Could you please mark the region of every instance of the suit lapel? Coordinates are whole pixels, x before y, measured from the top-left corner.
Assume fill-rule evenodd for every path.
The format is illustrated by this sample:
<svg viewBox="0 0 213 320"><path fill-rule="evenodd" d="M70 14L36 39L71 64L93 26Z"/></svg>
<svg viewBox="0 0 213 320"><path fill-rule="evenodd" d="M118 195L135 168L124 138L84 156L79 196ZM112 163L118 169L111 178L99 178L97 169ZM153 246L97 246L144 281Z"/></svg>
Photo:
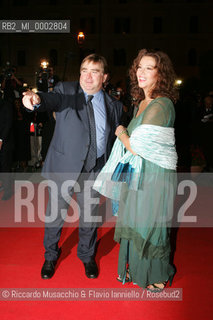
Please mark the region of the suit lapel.
<svg viewBox="0 0 213 320"><path fill-rule="evenodd" d="M114 122L114 107L113 102L109 95L107 95L104 91L104 96L106 111L107 118L106 121L106 132L105 137L106 147L106 151L104 156L105 162L106 162L109 155L108 152L107 153L109 142L110 144L112 134L111 133L113 129L112 127L115 127L113 126Z"/></svg>
<svg viewBox="0 0 213 320"><path fill-rule="evenodd" d="M111 98L104 92L104 98L106 110L106 117L107 115L106 124L106 136L108 139L109 134L111 130L111 128L113 121L113 106Z"/></svg>
<svg viewBox="0 0 213 320"><path fill-rule="evenodd" d="M83 90L82 89L79 84L77 89L76 96L76 111L78 116L82 121L84 125L87 130L89 129L89 121L88 117L87 108L86 102Z"/></svg>

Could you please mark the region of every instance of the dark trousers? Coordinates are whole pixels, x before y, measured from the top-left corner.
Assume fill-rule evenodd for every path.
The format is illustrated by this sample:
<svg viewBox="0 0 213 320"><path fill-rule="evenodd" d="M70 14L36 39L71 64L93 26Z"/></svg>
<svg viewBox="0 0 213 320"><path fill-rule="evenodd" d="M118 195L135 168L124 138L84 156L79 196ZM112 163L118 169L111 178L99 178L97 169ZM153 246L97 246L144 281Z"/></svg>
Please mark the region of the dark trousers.
<svg viewBox="0 0 213 320"><path fill-rule="evenodd" d="M94 256L97 237L97 226L98 224L96 218L98 214L98 209L99 205L94 203L90 205L88 203L88 199L100 197L99 193L92 189L87 187L92 185L92 181L94 181L104 164L104 157L100 157L97 161L96 167L91 172L87 172L83 169L74 187L69 189L68 193L71 197L75 191L79 208L79 241L77 251L78 257L85 263L89 261ZM45 233L44 237L45 257L46 260L56 260L58 257L58 243L60 239L62 229L69 205L65 195L59 194L57 196L49 190L49 199L46 214ZM54 218L52 222L48 222L49 217ZM91 209L91 215L89 212Z"/></svg>

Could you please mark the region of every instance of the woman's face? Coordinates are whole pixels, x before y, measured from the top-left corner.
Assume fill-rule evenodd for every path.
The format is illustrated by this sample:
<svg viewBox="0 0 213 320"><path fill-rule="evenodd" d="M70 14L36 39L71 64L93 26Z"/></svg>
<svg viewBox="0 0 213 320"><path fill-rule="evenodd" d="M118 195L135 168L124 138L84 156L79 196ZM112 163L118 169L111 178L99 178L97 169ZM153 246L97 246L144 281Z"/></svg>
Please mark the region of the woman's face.
<svg viewBox="0 0 213 320"><path fill-rule="evenodd" d="M149 92L149 91L154 89L156 83L158 78L158 71L156 66L156 62L154 58L149 56L144 56L140 61L138 68L136 73L139 87L142 88L145 92Z"/></svg>

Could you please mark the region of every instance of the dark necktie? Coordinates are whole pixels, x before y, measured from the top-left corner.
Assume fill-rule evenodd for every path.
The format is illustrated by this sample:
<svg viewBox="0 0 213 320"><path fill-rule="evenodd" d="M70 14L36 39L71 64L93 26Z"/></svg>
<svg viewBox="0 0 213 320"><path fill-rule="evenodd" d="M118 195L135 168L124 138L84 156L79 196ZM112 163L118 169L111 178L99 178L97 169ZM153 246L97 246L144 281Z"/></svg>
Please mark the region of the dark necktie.
<svg viewBox="0 0 213 320"><path fill-rule="evenodd" d="M91 100L93 99L93 95L88 95L87 107L88 111L89 122L90 130L90 143L88 152L87 157L85 161L84 166L87 172L91 171L95 166L96 164L97 155L96 136L96 130L94 114L93 106Z"/></svg>

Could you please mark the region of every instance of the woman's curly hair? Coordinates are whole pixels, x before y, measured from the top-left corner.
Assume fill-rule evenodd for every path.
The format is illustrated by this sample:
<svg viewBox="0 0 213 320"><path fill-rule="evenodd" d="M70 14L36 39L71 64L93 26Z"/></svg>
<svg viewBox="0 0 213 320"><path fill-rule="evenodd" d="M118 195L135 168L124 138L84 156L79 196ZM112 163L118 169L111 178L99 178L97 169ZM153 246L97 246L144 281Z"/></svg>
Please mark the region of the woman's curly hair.
<svg viewBox="0 0 213 320"><path fill-rule="evenodd" d="M135 103L138 103L145 98L144 91L138 86L138 82L136 74L141 59L145 56L153 57L155 60L158 73L158 79L154 88L151 93L151 98L155 98L159 96L167 97L171 99L175 103L178 98L178 91L175 85L175 81L176 75L174 71L172 63L170 59L167 54L161 51L158 51L143 49L139 51L139 52L136 58L135 58L131 67L129 70L129 74L131 83L131 94L134 99Z"/></svg>

